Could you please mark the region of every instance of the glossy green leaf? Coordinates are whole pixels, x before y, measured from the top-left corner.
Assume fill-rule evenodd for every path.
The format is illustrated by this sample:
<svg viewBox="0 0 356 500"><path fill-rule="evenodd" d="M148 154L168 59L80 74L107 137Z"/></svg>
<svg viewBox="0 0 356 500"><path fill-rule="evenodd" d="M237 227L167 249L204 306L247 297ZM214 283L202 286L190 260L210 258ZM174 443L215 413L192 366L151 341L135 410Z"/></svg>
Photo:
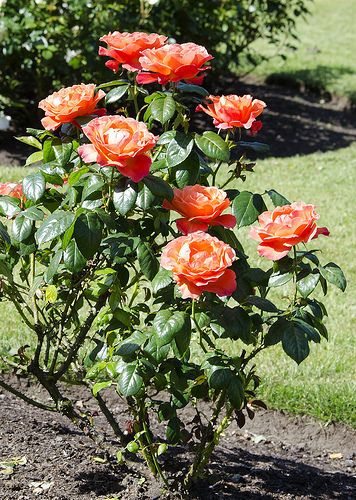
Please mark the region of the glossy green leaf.
<svg viewBox="0 0 356 500"><path fill-rule="evenodd" d="M176 104L174 100L171 95L166 95L165 97L161 97L154 100L150 105L151 114L153 119L163 124L169 121L174 115L176 108Z"/></svg>
<svg viewBox="0 0 356 500"><path fill-rule="evenodd" d="M68 245L64 252L63 257L64 264L66 268L71 272L76 273L80 272L86 264L86 260L79 250L76 243L73 239Z"/></svg>
<svg viewBox="0 0 356 500"><path fill-rule="evenodd" d="M307 334L299 324L292 322L288 322L283 334L282 343L283 348L287 355L299 364L309 355L309 347Z"/></svg>
<svg viewBox="0 0 356 500"><path fill-rule="evenodd" d="M237 222L237 227L239 228L250 225L256 221L258 217L266 208L262 196L258 194L254 194L248 191L242 191L237 195L232 204L232 210L233 214L236 218Z"/></svg>
<svg viewBox="0 0 356 500"><path fill-rule="evenodd" d="M159 265L158 261L153 252L147 243L141 242L137 248L137 254L140 267L141 270L148 280L152 280L158 272Z"/></svg>
<svg viewBox="0 0 356 500"><path fill-rule="evenodd" d="M121 395L125 397L133 396L139 392L143 384L143 380L139 372L138 365L135 363L125 365L122 371L119 376L118 383L118 389Z"/></svg>
<svg viewBox="0 0 356 500"><path fill-rule="evenodd" d="M99 249L101 243L102 233L102 225L98 215L94 212L85 212L80 215L75 222L73 234L78 247L83 256L88 259L93 257L94 255Z"/></svg>
<svg viewBox="0 0 356 500"><path fill-rule="evenodd" d="M192 150L194 142L191 137L180 132L176 132L174 137L169 144L167 148L166 159L167 157L167 163L169 167L173 167L180 164L188 157Z"/></svg>
<svg viewBox="0 0 356 500"><path fill-rule="evenodd" d="M36 234L36 239L39 245L43 244L50 241L64 233L71 225L75 218L74 213L65 211L59 210L50 215L44 221L38 230Z"/></svg>
<svg viewBox="0 0 356 500"><path fill-rule="evenodd" d="M23 192L25 197L35 202L39 200L43 196L45 192L45 179L42 173L38 172L29 175L24 178L22 182L23 188Z"/></svg>
<svg viewBox="0 0 356 500"><path fill-rule="evenodd" d="M193 185L197 182L199 175L200 164L199 159L197 153L193 151L182 163L176 166L175 171L175 176L177 185L180 189L188 185Z"/></svg>
<svg viewBox="0 0 356 500"><path fill-rule="evenodd" d="M147 187L154 195L168 200L172 200L173 196L173 191L169 184L165 181L159 177L151 175L147 175L143 180L144 183Z"/></svg>
<svg viewBox="0 0 356 500"><path fill-rule="evenodd" d="M113 203L117 212L121 215L126 215L129 211L133 209L135 205L138 193L137 186L134 182L129 179L123 179L115 186L113 194Z"/></svg>
<svg viewBox="0 0 356 500"><path fill-rule="evenodd" d="M275 190L274 189L270 189L267 193L270 198L272 202L275 207L287 205L290 205L290 202L282 195Z"/></svg>
<svg viewBox="0 0 356 500"><path fill-rule="evenodd" d="M339 266L332 262L331 262L323 266L318 267L321 274L325 280L334 285L340 289L344 292L346 288L347 284L345 276L342 270Z"/></svg>
<svg viewBox="0 0 356 500"><path fill-rule="evenodd" d="M303 298L306 298L313 292L317 285L319 281L320 275L318 274L310 274L305 277L301 279L297 282L297 287L298 291Z"/></svg>
<svg viewBox="0 0 356 500"><path fill-rule="evenodd" d="M167 287L168 286L172 283L172 275L171 271L161 268L160 268L159 272L155 276L152 281L152 289L154 294L155 294L162 289Z"/></svg>
<svg viewBox="0 0 356 500"><path fill-rule="evenodd" d="M157 345L160 346L170 343L175 337L177 335L185 331L190 331L191 328L189 315L183 312L178 311L164 310L160 310L156 315L153 323L153 327L156 335L157 341Z"/></svg>
<svg viewBox="0 0 356 500"><path fill-rule="evenodd" d="M25 218L22 214L17 216L13 223L12 228L13 235L16 241L21 242L27 239L30 235L32 231L33 225L33 221L27 218Z"/></svg>
<svg viewBox="0 0 356 500"><path fill-rule="evenodd" d="M230 153L228 145L219 135L212 131L208 131L199 136L198 133L195 137L195 142L199 149L208 157L213 159L227 162L230 158Z"/></svg>
<svg viewBox="0 0 356 500"><path fill-rule="evenodd" d="M129 84L123 84L111 90L106 94L105 99L105 103L106 105L115 103L122 99L122 98L127 92L130 86Z"/></svg>

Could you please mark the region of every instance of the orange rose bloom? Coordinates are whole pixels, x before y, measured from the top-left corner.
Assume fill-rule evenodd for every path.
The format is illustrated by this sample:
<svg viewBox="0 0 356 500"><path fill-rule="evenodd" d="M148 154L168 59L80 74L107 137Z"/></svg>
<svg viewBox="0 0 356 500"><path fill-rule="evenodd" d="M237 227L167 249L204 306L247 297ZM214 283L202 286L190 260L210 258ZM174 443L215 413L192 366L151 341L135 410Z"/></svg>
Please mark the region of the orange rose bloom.
<svg viewBox="0 0 356 500"><path fill-rule="evenodd" d="M250 236L254 239L259 242L258 249L258 254L272 260L279 260L288 254L292 247L301 242L306 243L322 234L328 236L329 232L326 227L318 228L315 221L319 219L319 214L316 214L314 205L308 205L301 201L284 206L275 208L272 212L268 211L263 212L259 217L259 221L260 227L252 227L250 231Z"/></svg>
<svg viewBox="0 0 356 500"><path fill-rule="evenodd" d="M132 33L116 31L100 38L100 41L105 42L108 46L107 50L103 47L99 47L99 55L112 57L113 58L104 64L116 73L121 65L129 71L133 72L141 69L139 58L145 49L158 48L162 46L166 42L167 38L166 36L155 34L156 33L149 34L141 32L134 32Z"/></svg>
<svg viewBox="0 0 356 500"><path fill-rule="evenodd" d="M23 193L22 184L18 183L15 183L8 182L4 183L0 183L0 195L6 196L5 195L16 198L20 199L23 197Z"/></svg>
<svg viewBox="0 0 356 500"><path fill-rule="evenodd" d="M212 96L212 95L207 98L211 102L207 104L207 108L202 105L197 106L196 111L202 111L214 118L213 122L216 127L222 129L227 129L237 127L243 127L246 129L250 129L256 119L263 111L266 105L263 101L256 99L249 95L239 96L235 95L219 96Z"/></svg>
<svg viewBox="0 0 356 500"><path fill-rule="evenodd" d="M83 131L92 143L83 145L78 148L78 153L86 163L91 163L95 162L102 166L114 166L119 170L121 174L131 179L135 182L138 182L148 174L152 161L146 153L154 147L158 138L148 131L147 125L132 118L128 118L119 115L96 118L83 127Z"/></svg>
<svg viewBox="0 0 356 500"><path fill-rule="evenodd" d="M54 130L63 124L75 122L75 118L96 114L100 116L106 113L105 108L96 109L97 104L106 94L101 90L95 93L95 84L80 84L71 87L63 88L57 92L55 92L39 103L38 107L45 111L45 116L41 121L44 128L48 130Z"/></svg>
<svg viewBox="0 0 356 500"><path fill-rule="evenodd" d="M230 201L226 196L224 191L215 187L207 187L199 185L187 186L182 189L174 189L174 196L171 201L165 200L162 207L178 212L183 218L176 220L177 228L184 234L188 234L197 231L207 231L209 225L229 227L234 227L236 223L235 217L229 214L221 215L224 210L229 207Z"/></svg>
<svg viewBox="0 0 356 500"><path fill-rule="evenodd" d="M173 277L177 284L184 299L189 298L196 299L204 292L208 292L215 293L220 296L229 296L236 290L236 276L233 270L228 269L236 258L234 250L228 245L217 238L213 237L207 233L201 232L195 232L186 236L182 236L171 241L163 250L161 258L161 266L165 269L172 271Z"/></svg>
<svg viewBox="0 0 356 500"><path fill-rule="evenodd" d="M164 85L170 82L175 82L183 80L194 81L199 73L208 69L204 64L213 58L204 47L191 43L184 43L182 44L169 44L157 49L150 49L143 51L142 55L139 60L140 65L144 71L139 72L137 79L137 83L142 84L151 83L156 81L160 84Z"/></svg>

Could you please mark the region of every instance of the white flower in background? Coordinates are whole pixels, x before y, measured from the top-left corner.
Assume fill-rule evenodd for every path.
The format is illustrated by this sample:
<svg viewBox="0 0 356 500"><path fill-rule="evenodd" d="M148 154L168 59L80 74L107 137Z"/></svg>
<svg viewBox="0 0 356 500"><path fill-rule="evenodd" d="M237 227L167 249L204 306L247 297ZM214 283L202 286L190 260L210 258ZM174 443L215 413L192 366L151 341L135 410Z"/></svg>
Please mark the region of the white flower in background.
<svg viewBox="0 0 356 500"><path fill-rule="evenodd" d="M155 5L159 3L161 1L159 0L145 0L147 4L154 6Z"/></svg>
<svg viewBox="0 0 356 500"><path fill-rule="evenodd" d="M173 44L177 43L176 39L172 37L170 37L169 39L168 37L167 43L172 44Z"/></svg>
<svg viewBox="0 0 356 500"><path fill-rule="evenodd" d="M80 54L80 51L78 50L67 49L67 51L65 57L65 61L68 63L75 57Z"/></svg>
<svg viewBox="0 0 356 500"><path fill-rule="evenodd" d="M9 129L10 127L11 121L11 117L7 115L4 115L1 111L0 113L0 131L5 131Z"/></svg>
<svg viewBox="0 0 356 500"><path fill-rule="evenodd" d="M6 0L0 0L0 9L5 6L6 2ZM0 13L1 15L1 11Z"/></svg>
<svg viewBox="0 0 356 500"><path fill-rule="evenodd" d="M250 5L248 8L248 10L251 14L252 13L256 11L256 7L254 5Z"/></svg>

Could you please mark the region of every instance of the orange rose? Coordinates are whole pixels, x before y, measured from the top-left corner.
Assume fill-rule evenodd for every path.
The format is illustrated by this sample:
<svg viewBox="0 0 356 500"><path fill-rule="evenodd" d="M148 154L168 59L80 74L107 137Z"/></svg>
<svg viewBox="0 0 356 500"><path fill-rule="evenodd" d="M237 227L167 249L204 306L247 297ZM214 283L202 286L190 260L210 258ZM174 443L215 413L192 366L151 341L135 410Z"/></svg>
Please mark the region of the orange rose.
<svg viewBox="0 0 356 500"><path fill-rule="evenodd" d="M144 84L158 81L158 83L164 85L170 82L175 82L183 80L193 81L199 73L208 69L204 64L213 58L204 47L191 43L184 43L182 44L168 44L156 49L150 49L143 51L139 61L143 70L137 75L137 83Z"/></svg>
<svg viewBox="0 0 356 500"><path fill-rule="evenodd" d="M23 197L23 193L22 184L18 183L15 183L8 182L4 183L0 183L0 195L6 196L5 195L16 198L20 199Z"/></svg>
<svg viewBox="0 0 356 500"><path fill-rule="evenodd" d="M119 170L121 174L131 179L135 182L138 182L148 174L152 161L146 153L154 147L158 138L148 131L146 124L138 121L132 118L117 115L115 116L105 116L96 118L83 127L83 131L92 143L79 146L78 153L86 163L91 163L95 162L102 166L114 166Z"/></svg>
<svg viewBox="0 0 356 500"><path fill-rule="evenodd" d="M236 276L233 270L228 269L236 258L235 252L230 246L207 233L201 232L195 232L186 236L182 236L171 241L163 250L161 258L161 266L165 269L172 271L173 277L179 288L183 298L198 298L204 292L210 292L215 293L220 296L227 296L232 294L236 288Z"/></svg>
<svg viewBox="0 0 356 500"><path fill-rule="evenodd" d="M113 58L105 63L107 67L115 72L117 72L121 64L126 69L133 72L141 69L139 58L145 49L158 48L162 46L166 42L167 38L166 36L155 34L156 33L149 34L141 32L128 33L116 31L100 38L100 41L105 42L108 46L107 50L103 47L99 47L99 55L112 57Z"/></svg>
<svg viewBox="0 0 356 500"><path fill-rule="evenodd" d="M213 122L215 126L221 129L227 129L235 127L243 127L246 129L250 129L256 119L263 111L266 105L262 100L254 99L249 95L239 96L235 95L219 96L212 96L212 95L207 98L211 102L207 104L207 108L202 105L197 106L196 111L202 111L214 118Z"/></svg>
<svg viewBox="0 0 356 500"><path fill-rule="evenodd" d="M48 130L55 130L62 124L75 122L75 118L96 114L100 116L106 113L105 108L96 109L97 104L106 94L101 90L95 93L95 84L81 84L70 87L63 88L57 92L55 92L39 103L38 107L45 111L45 116L41 121L44 128Z"/></svg>
<svg viewBox="0 0 356 500"><path fill-rule="evenodd" d="M288 254L292 247L301 242L306 243L322 234L328 236L329 232L326 227L318 228L315 221L319 219L319 214L316 214L314 205L308 205L301 201L284 206L275 208L272 212L268 211L263 212L259 217L259 221L260 227L252 227L250 231L250 236L254 239L259 242L258 249L258 254L272 260L279 260Z"/></svg>
<svg viewBox="0 0 356 500"><path fill-rule="evenodd" d="M222 190L215 187L207 187L198 185L187 186L182 189L174 189L174 196L172 201L165 200L162 207L178 212L184 218L176 220L177 228L184 234L191 233L197 231L207 231L209 225L229 227L234 227L236 223L235 217L229 214L221 215L224 210L230 205L230 200L226 197L226 193Z"/></svg>

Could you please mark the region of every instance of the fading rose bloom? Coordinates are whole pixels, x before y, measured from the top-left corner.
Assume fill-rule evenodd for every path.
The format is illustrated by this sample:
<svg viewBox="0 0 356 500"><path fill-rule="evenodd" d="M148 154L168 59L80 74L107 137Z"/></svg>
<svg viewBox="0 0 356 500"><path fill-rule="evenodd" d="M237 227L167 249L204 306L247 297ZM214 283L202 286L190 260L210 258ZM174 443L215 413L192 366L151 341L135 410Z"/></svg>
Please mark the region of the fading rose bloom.
<svg viewBox="0 0 356 500"><path fill-rule="evenodd" d="M6 196L5 195L16 198L21 199L23 196L23 191L22 184L20 183L15 183L8 182L4 183L0 183L0 195Z"/></svg>
<svg viewBox="0 0 356 500"><path fill-rule="evenodd" d="M97 163L102 166L113 166L117 168L121 174L131 179L135 182L138 182L148 174L152 161L146 153L154 147L158 138L148 131L146 124L138 121L132 118L117 115L115 116L105 116L93 119L87 125L83 127L83 131L92 143L83 145L78 148L78 153L86 163Z"/></svg>
<svg viewBox="0 0 356 500"><path fill-rule="evenodd" d="M119 70L120 64L129 71L134 72L142 69L140 64L139 59L143 51L147 49L158 48L164 45L167 39L166 36L153 33L149 34L141 32L134 32L132 33L115 31L100 38L100 40L106 43L109 48L99 47L99 55L113 58L105 63L107 67L115 72Z"/></svg>
<svg viewBox="0 0 356 500"><path fill-rule="evenodd" d="M318 228L316 222L320 216L315 211L315 206L301 201L280 207L276 207L273 211L265 211L258 218L260 226L251 227L250 236L254 239L259 242L258 249L258 254L272 260L279 260L288 254L292 247L301 242L307 243L321 234L328 236L329 232L326 227Z"/></svg>
<svg viewBox="0 0 356 500"><path fill-rule="evenodd" d="M229 296L236 290L236 274L230 269L228 269L236 258L234 250L228 245L217 238L203 232L195 232L185 236L179 237L171 241L163 250L161 258L161 266L165 269L172 271L173 277L177 284L184 299L189 298L195 299L200 297L203 292L208 292L215 293L220 296Z"/></svg>
<svg viewBox="0 0 356 500"><path fill-rule="evenodd" d="M242 127L246 129L250 129L258 116L262 113L266 105L263 101L256 99L249 95L239 96L235 95L219 96L210 95L207 99L209 101L206 106L200 105L197 106L196 111L202 111L214 118L213 122L216 127L220 129L227 129L237 127Z"/></svg>
<svg viewBox="0 0 356 500"><path fill-rule="evenodd" d="M226 196L224 191L213 186L209 187L198 185L187 186L182 189L174 189L174 198L170 201L164 200L163 207L177 212L184 217L175 221L178 229L184 234L188 234L197 231L207 231L209 226L222 226L231 228L236 225L236 220L234 216L229 214L221 215L224 210L229 207L230 201Z"/></svg>
<svg viewBox="0 0 356 500"><path fill-rule="evenodd" d="M249 129L247 133L251 136L254 136L262 129L263 125L261 121L259 120L257 120L253 122L250 129Z"/></svg>
<svg viewBox="0 0 356 500"><path fill-rule="evenodd" d="M191 43L185 43L181 44L169 44L156 49L150 49L143 51L139 61L143 70L137 76L137 83L144 84L155 82L164 85L170 82L177 82L183 80L197 82L197 78L202 76L198 74L208 69L204 64L213 58L204 47Z"/></svg>
<svg viewBox="0 0 356 500"><path fill-rule="evenodd" d="M55 92L39 103L38 107L45 111L45 116L41 121L44 128L48 130L55 130L64 123L75 123L76 118L95 114L100 116L106 113L105 108L96 108L99 101L105 96L105 92L101 90L95 93L96 86L93 84L82 84L69 87L63 88L57 92Z"/></svg>

